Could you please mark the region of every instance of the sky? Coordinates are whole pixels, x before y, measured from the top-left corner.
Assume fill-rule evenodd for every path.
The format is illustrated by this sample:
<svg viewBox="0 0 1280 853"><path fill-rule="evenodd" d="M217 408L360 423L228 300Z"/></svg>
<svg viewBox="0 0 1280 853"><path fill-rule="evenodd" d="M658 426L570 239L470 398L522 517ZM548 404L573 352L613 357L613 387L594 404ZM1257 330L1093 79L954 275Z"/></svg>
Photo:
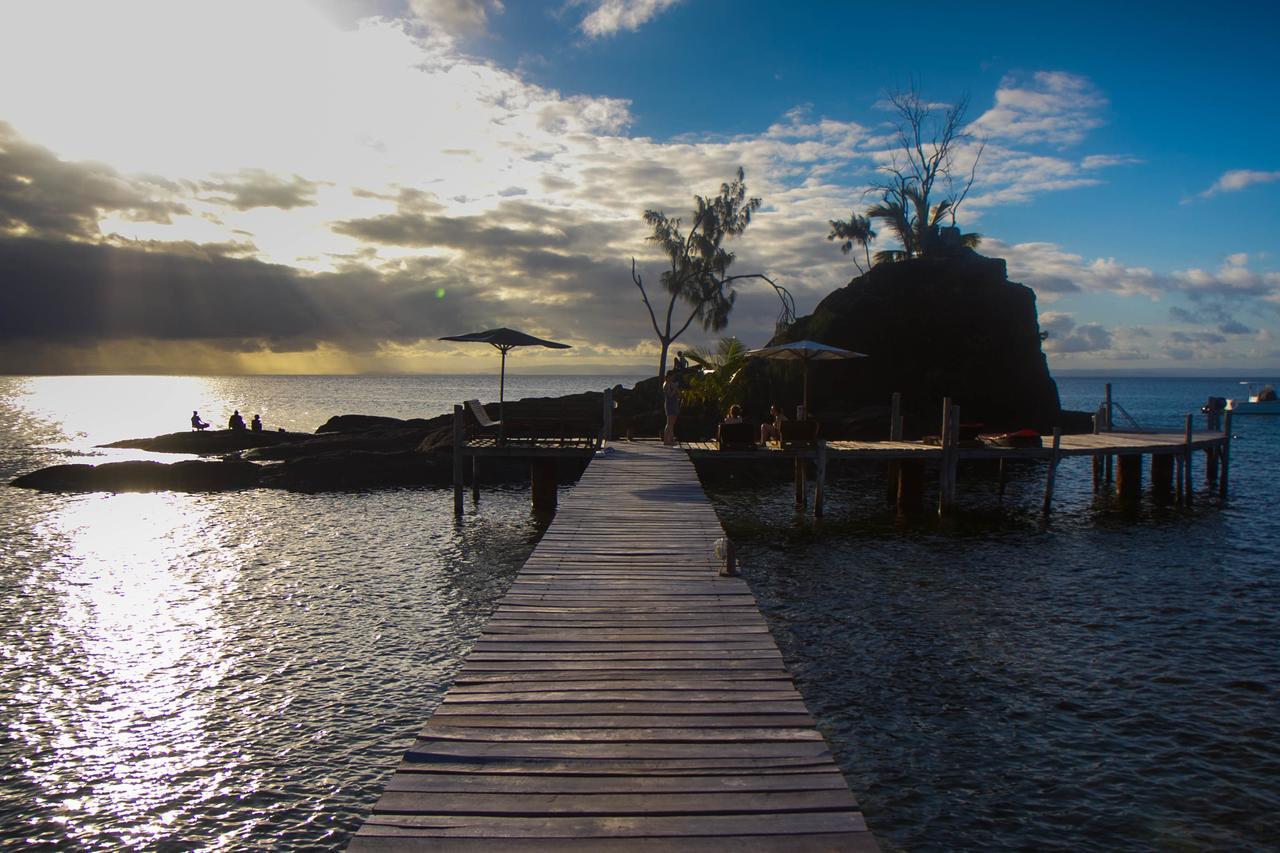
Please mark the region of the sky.
<svg viewBox="0 0 1280 853"><path fill-rule="evenodd" d="M940 3L890 4L692 0L124 0L115 3L13 0L0 6L0 373L455 373L493 370L489 348L437 341L437 337L505 325L571 344L572 350L519 350L512 372L606 373L656 370L658 344L631 274L632 262L655 298L664 260L646 240L645 209L688 219L694 194L711 196L741 167L761 209L733 244L735 273L764 273L792 292L801 316L859 272L828 236L830 221L864 209L894 145L886 94L913 86L938 110L968 99L960 166L978 165L956 223L983 236L979 252L1007 260L1010 279L1034 289L1052 370L1277 372L1280 365L1280 116L1279 7L1261 3ZM772 336L780 304L767 284L743 281L728 328L714 336L693 327L679 345L706 344L725 334L759 347ZM871 249L894 247L883 233Z"/></svg>

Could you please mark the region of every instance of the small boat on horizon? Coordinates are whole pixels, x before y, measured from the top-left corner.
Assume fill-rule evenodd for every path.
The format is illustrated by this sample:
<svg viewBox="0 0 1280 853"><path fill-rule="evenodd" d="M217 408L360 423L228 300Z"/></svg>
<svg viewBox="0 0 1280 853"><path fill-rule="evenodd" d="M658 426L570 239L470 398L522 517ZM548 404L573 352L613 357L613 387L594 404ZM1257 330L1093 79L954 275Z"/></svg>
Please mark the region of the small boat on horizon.
<svg viewBox="0 0 1280 853"><path fill-rule="evenodd" d="M1240 414L1269 414L1280 415L1280 399L1273 384L1265 384L1255 392L1255 383L1244 381L1239 383L1248 387L1248 400L1227 399L1225 410Z"/></svg>

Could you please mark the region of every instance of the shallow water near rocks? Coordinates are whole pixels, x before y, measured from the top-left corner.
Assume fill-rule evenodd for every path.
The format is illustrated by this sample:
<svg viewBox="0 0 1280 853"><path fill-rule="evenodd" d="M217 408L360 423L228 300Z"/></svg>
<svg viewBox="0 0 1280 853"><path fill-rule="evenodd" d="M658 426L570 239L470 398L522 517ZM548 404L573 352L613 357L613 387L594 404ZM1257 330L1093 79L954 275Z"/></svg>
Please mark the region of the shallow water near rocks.
<svg viewBox="0 0 1280 853"><path fill-rule="evenodd" d="M1088 462L1063 462L1052 519L1038 518L1044 470L1020 466L999 506L991 472L962 469L957 517L898 519L879 498L884 484L875 466L833 470L824 521L795 514L788 480L741 477L707 484L796 680L879 838L887 849L1266 849L1280 833L1279 586L1280 526L1270 488L1280 449L1280 418L1236 421L1229 501L1220 507L1197 476L1197 504L1190 509L1143 507L1129 514L1090 493ZM0 487L0 839L66 847L338 848L359 824L544 527L529 512L526 488L493 488L456 524L444 489L303 495L260 490L216 495L48 495ZM182 428L193 407L212 421L223 406L263 412L268 425L310 430L334 413L430 416L467 397L494 397L493 377L0 378L0 474L6 478L54 462L125 458L93 444ZM1233 388L1223 380L1117 381L1117 399L1149 425L1181 430L1183 412ZM512 397L599 389L625 377L507 377ZM1102 396L1097 380L1064 380L1064 404L1091 409Z"/></svg>

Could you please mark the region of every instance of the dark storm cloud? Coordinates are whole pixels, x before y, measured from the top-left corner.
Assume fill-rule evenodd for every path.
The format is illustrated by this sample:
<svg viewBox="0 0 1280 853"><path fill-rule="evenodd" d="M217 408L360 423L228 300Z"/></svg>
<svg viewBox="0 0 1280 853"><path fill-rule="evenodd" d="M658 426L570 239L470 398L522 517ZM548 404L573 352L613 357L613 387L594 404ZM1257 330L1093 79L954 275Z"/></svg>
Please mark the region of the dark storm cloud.
<svg viewBox="0 0 1280 853"><path fill-rule="evenodd" d="M189 213L188 208L172 198L179 186L170 181L144 176L125 176L102 163L63 161L47 148L25 141L6 123L0 121L0 234L25 234L42 237L93 238L99 235L98 220L103 212L116 212L132 220L168 223L172 215Z"/></svg>
<svg viewBox="0 0 1280 853"><path fill-rule="evenodd" d="M1218 329L1219 332L1226 335L1242 335L1253 334L1255 330L1248 326L1235 320L1230 321L1219 324Z"/></svg>
<svg viewBox="0 0 1280 853"><path fill-rule="evenodd" d="M283 210L316 205L315 194L320 184L295 175L287 178L269 173L260 169L244 169L232 175L218 174L215 179L200 183L200 189L213 194L207 200L229 206L241 211L261 207L275 207Z"/></svg>
<svg viewBox="0 0 1280 853"><path fill-rule="evenodd" d="M75 344L131 339L225 341L227 349L265 347L282 351L307 350L324 340L362 349L382 341L411 341L452 332L489 308L480 300L441 300L425 294L435 289L416 278L377 275L367 270L309 276L288 267L214 255L208 257L41 240L0 238L0 343L23 341Z"/></svg>

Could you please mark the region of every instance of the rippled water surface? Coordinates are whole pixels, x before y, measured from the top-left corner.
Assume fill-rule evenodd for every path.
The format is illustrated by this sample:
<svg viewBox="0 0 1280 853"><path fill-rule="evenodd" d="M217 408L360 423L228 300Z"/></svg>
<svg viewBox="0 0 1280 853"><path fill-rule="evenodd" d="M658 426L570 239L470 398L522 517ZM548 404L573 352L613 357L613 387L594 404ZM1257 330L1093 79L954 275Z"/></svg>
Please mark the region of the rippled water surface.
<svg viewBox="0 0 1280 853"><path fill-rule="evenodd" d="M1060 468L1054 514L1046 525L1037 516L1045 478L1037 465L1016 473L999 509L992 471L960 470L961 510L952 521L896 519L881 500L883 476L869 467L838 472L828 496L828 515L820 524L794 513L790 483L709 483L722 519L744 555L744 569L804 695L885 847L916 851L995 849L1152 850L1268 850L1280 839L1280 524L1272 494L1280 458L1280 418L1235 419L1230 500L1223 508L1205 486L1197 458L1197 504L1190 509L1144 507L1132 514L1091 495L1089 462L1067 460ZM1163 381L1130 389L1117 382L1127 408L1148 426L1180 426L1188 404L1201 402L1200 383ZM1091 409L1100 395L1095 383L1063 381L1063 403Z"/></svg>
<svg viewBox="0 0 1280 853"><path fill-rule="evenodd" d="M46 495L0 485L0 846L16 840L79 849L337 847L352 833L444 691L478 632L546 524L530 515L527 489L489 489L459 524L453 521L451 492L430 489L305 495L264 490L219 494ZM296 429L313 429L331 414L357 412L405 417L436 414L466 396L492 397L493 378L8 378L0 377L0 477L6 480L42 465L151 455L97 450L95 443L182 429L193 407L212 420L236 407ZM605 388L606 377L508 377L517 397Z"/></svg>
<svg viewBox="0 0 1280 853"><path fill-rule="evenodd" d="M1236 420L1229 503L1222 507L1197 475L1197 503L1191 510L1149 506L1130 514L1090 493L1088 462L1063 462L1052 519L1038 518L1044 471L1035 465L1015 471L1001 506L990 471L961 470L961 510L952 520L897 519L880 498L884 482L874 467L833 470L824 521L795 515L788 481L768 477L707 482L796 679L881 841L889 849L1263 850L1280 837L1280 559L1280 524L1271 490L1280 452L1280 418ZM445 490L301 495L263 490L215 495L47 495L0 487L0 843L27 840L74 849L338 847L360 822L541 531L524 489L493 489L456 525ZM95 443L183 428L192 407L218 421L234 407L292 429L312 429L333 413L431 415L466 397L492 398L491 378L0 379L0 477L56 462L106 460ZM1225 380L1117 381L1117 398L1146 425L1174 428L1205 396L1235 391ZM522 377L513 397L602 388L623 378ZM1064 404L1091 409L1102 396L1098 381L1062 381Z"/></svg>

